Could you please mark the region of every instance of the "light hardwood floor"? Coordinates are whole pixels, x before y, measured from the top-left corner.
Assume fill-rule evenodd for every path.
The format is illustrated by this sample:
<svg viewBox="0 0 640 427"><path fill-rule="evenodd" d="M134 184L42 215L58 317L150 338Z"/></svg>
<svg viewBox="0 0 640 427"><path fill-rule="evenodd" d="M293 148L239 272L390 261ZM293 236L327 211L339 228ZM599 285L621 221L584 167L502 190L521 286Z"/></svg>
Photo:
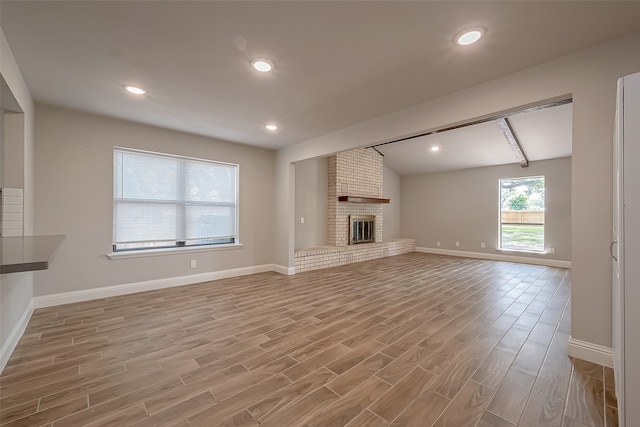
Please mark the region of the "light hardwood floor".
<svg viewBox="0 0 640 427"><path fill-rule="evenodd" d="M404 255L290 276L268 273L37 310L0 378L0 424L8 426L218 426L464 426L492 427L534 426L615 426L616 410L611 369L567 357L567 342L570 331L570 270L557 268L412 253Z"/></svg>

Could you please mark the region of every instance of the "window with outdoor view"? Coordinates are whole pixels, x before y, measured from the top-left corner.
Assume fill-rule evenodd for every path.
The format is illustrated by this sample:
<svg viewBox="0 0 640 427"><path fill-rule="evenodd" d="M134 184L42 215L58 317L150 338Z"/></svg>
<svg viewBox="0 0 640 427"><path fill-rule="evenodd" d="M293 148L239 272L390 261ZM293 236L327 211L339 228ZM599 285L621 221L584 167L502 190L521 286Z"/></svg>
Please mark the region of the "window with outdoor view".
<svg viewBox="0 0 640 427"><path fill-rule="evenodd" d="M114 158L113 247L114 251L237 243L237 201L238 165L229 164L162 154L122 149L114 149Z"/></svg>
<svg viewBox="0 0 640 427"><path fill-rule="evenodd" d="M537 176L533 177L527 177L500 179L500 213L499 217L500 225L500 248L509 250L533 251L540 252L544 251L545 196L545 183L544 176Z"/></svg>

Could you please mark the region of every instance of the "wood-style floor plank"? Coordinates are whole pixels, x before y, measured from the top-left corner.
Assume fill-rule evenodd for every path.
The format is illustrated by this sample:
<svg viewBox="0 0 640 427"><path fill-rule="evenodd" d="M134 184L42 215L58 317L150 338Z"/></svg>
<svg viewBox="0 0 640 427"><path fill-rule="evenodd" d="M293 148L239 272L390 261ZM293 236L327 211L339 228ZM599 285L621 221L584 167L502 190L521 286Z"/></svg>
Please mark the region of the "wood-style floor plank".
<svg viewBox="0 0 640 427"><path fill-rule="evenodd" d="M423 392L434 378L434 374L417 367L410 372L384 395L373 404L370 409L385 420L391 422Z"/></svg>
<svg viewBox="0 0 640 427"><path fill-rule="evenodd" d="M347 425L349 427L387 427L389 424L381 418L374 413L368 410L365 410Z"/></svg>
<svg viewBox="0 0 640 427"><path fill-rule="evenodd" d="M347 426L351 427L454 426L499 427L530 426L615 426L617 413L612 370L567 357L567 344L570 333L570 273L567 269L428 254L413 253L290 276L264 273L36 310L0 377L0 426L9 426L210 426Z"/></svg>
<svg viewBox="0 0 640 427"><path fill-rule="evenodd" d="M506 374L487 408L491 412L505 419L514 423L518 423L528 400L536 378L532 375L511 368Z"/></svg>
<svg viewBox="0 0 640 427"><path fill-rule="evenodd" d="M394 427L421 427L427 425L432 425L449 404L450 400L432 391L426 391L412 402L413 403L396 418L392 425Z"/></svg>
<svg viewBox="0 0 640 427"><path fill-rule="evenodd" d="M292 383L284 375L280 374L272 377L212 406L210 406L189 418L189 420L192 424L205 425L213 425L226 419L233 415L241 412L246 408L257 400L269 395L282 389ZM243 416L242 419L249 419Z"/></svg>
<svg viewBox="0 0 640 427"><path fill-rule="evenodd" d="M518 425L524 427L561 427L564 408L564 401L542 393L537 391L533 391L530 396L525 409Z"/></svg>
<svg viewBox="0 0 640 427"><path fill-rule="evenodd" d="M307 424L311 427L317 427L335 425L346 425L387 391L392 386L374 376L364 382L333 404Z"/></svg>
<svg viewBox="0 0 640 427"><path fill-rule="evenodd" d="M562 400L566 400L572 368L572 363L568 356L557 356L549 353L544 362L537 378L534 389Z"/></svg>
<svg viewBox="0 0 640 427"><path fill-rule="evenodd" d="M514 427L515 424L503 419L496 415L488 411L485 411L478 422L475 427Z"/></svg>
<svg viewBox="0 0 640 427"><path fill-rule="evenodd" d="M474 381L468 381L458 395L444 411L433 426L439 427L468 426L473 426L477 423L494 392L492 389Z"/></svg>
<svg viewBox="0 0 640 427"><path fill-rule="evenodd" d="M324 368L322 368L317 371L301 379L274 393L267 397L261 396L252 403L248 408L253 417L259 421L266 419L271 415L283 408L298 401L310 392L327 384L331 379L335 378L335 374Z"/></svg>
<svg viewBox="0 0 640 427"><path fill-rule="evenodd" d="M574 369L574 372L571 381L567 401L566 416L572 418L592 427L599 427L604 426L604 415L605 409L603 404L604 400L604 388L603 381L597 378L588 376Z"/></svg>
<svg viewBox="0 0 640 427"><path fill-rule="evenodd" d="M262 425L272 427L276 427L294 425L302 425L307 424L310 420L323 411L333 403L339 400L339 396L325 387L321 387L287 408L285 408L266 420Z"/></svg>

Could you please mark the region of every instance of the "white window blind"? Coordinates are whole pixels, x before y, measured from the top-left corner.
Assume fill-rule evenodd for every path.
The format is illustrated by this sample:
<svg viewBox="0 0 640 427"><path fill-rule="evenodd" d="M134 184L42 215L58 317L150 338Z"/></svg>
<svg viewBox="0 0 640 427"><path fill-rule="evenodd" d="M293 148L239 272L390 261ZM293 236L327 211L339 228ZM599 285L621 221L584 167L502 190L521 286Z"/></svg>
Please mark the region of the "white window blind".
<svg viewBox="0 0 640 427"><path fill-rule="evenodd" d="M121 149L114 149L113 251L156 248L237 243L237 198L238 166L234 165L161 154Z"/></svg>

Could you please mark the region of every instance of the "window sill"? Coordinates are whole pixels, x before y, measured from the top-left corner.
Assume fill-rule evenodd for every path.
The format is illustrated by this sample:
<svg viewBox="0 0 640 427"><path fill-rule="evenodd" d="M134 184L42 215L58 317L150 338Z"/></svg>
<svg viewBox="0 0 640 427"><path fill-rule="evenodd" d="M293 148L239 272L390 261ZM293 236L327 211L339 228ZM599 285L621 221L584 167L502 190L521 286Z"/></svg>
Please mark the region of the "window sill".
<svg viewBox="0 0 640 427"><path fill-rule="evenodd" d="M551 253L546 250L540 250L542 251L534 250L528 250L508 249L498 248L495 250L502 252L509 252L522 253L537 254L542 255Z"/></svg>
<svg viewBox="0 0 640 427"><path fill-rule="evenodd" d="M123 259L171 255L186 253L209 252L213 251L241 249L243 245L239 243L234 243L232 244L227 244L204 246L172 248L147 249L139 250L123 251L108 253L106 256L110 259L114 260Z"/></svg>

